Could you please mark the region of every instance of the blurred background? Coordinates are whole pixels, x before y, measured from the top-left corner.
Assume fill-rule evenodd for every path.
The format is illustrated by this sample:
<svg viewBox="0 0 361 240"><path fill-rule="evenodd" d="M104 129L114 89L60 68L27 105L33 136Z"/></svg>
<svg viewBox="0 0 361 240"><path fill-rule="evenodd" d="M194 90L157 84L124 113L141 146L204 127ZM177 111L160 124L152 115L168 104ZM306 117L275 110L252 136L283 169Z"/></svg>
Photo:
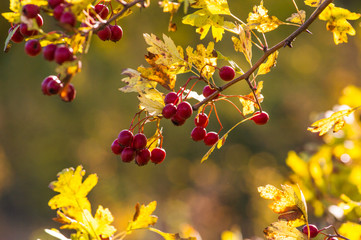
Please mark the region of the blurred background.
<svg viewBox="0 0 361 240"><path fill-rule="evenodd" d="M136 202L147 204L155 199L159 204L155 214L160 218L156 226L165 232L179 232L186 223L194 227L205 240L219 240L222 231L236 227L240 229L245 237L263 236L263 229L278 218L267 207L269 202L261 200L257 192L257 186L268 184L278 186L286 180L289 171L284 162L289 150L302 151L309 143L316 144L321 141L316 134L305 131L319 113L328 110L336 103L342 89L349 84L361 85L361 39L359 22L352 22L358 33L355 37L349 37L349 43L335 46L331 33L326 31L325 22L317 21L309 28L314 34L301 34L294 43L294 48L281 49L277 62L277 67L259 80L264 80L264 110L270 114L270 122L262 127L249 122L239 126L230 134L224 147L214 152L207 161L201 164L200 159L209 149L201 143L193 142L189 137L194 124L190 121L181 127L175 127L168 121L163 121L164 147L167 152L166 160L160 165L149 164L143 167L124 163L110 151L110 145L121 129L128 128L138 104L136 94L122 94L118 89L123 86L121 73L124 68L135 68L145 63L146 45L141 33L153 33L160 36L164 33L172 37L177 45L194 47L201 42L193 27L180 24L182 10L174 17L179 29L174 33L167 33L169 15L161 10L153 0L149 9L135 9L134 14L119 21L124 31L123 39L117 43L100 41L97 37L93 38L89 53L83 59L83 68L73 81L78 95L72 103L65 103L57 97L44 96L40 89L41 82L46 76L54 74L55 64L45 61L42 56L30 57L24 53L24 43L14 44L9 53L0 52L0 225L1 239L13 240L26 239L54 239L43 232L44 228L59 227L52 219L56 214L46 204L55 193L48 188L48 184L55 179L58 172L65 168L83 165L88 173L97 173L100 181L90 195L94 211L99 204L110 209L114 216L116 228L121 231L132 217ZM292 1L264 2L269 11L283 21L294 12ZM216 49L246 68L241 54L234 52L230 34L226 33L222 42L216 44ZM260 3L252 0L230 0L229 5L233 14L245 21L252 6ZM218 108L225 131L239 121L237 113L231 106L221 104ZM277 43L295 29L289 26L281 26L273 33L267 34L269 46ZM357 1L337 1L337 5L345 7L356 12L361 12L361 3ZM2 17L0 23L0 42L4 43L10 26ZM249 94L247 87L242 81L226 93ZM140 232L128 239L161 239L156 234ZM212 119L208 130L218 131L219 127L216 119ZM0 12L8 11L8 1L0 1ZM305 9L308 17L312 10L299 1L301 9ZM177 87L187 79L179 77ZM261 56L259 52L254 55L254 60ZM196 89L200 93L203 86ZM154 129L149 129L149 136Z"/></svg>

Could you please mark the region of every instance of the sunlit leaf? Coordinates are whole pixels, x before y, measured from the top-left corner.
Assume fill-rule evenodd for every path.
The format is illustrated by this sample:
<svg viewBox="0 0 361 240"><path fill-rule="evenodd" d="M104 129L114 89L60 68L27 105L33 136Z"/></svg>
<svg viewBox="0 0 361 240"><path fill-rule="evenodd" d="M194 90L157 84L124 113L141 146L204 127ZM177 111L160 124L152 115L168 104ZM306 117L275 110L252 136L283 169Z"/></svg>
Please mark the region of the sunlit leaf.
<svg viewBox="0 0 361 240"><path fill-rule="evenodd" d="M312 132L319 132L320 137L321 136L325 134L333 127L334 127L333 131L336 132L343 128L343 127L345 123L344 117L346 117L355 111L358 108L351 108L353 109L348 109L339 111L332 114L330 117L319 120L313 123L307 130L311 131Z"/></svg>
<svg viewBox="0 0 361 240"><path fill-rule="evenodd" d="M196 238L195 237L181 238L179 234L178 233L172 234L174 233L166 233L159 230L155 228L151 227L150 226L149 230L154 232L160 235L166 240L196 240Z"/></svg>
<svg viewBox="0 0 361 240"><path fill-rule="evenodd" d="M306 0L304 1L306 5L308 5L312 7L317 7L324 1L322 0Z"/></svg>
<svg viewBox="0 0 361 240"><path fill-rule="evenodd" d="M297 228L287 225L287 221L279 221L273 223L263 231L266 238L266 239L271 240L307 240L307 236L299 231Z"/></svg>
<svg viewBox="0 0 361 240"><path fill-rule="evenodd" d="M190 5L192 6L190 7L197 8L207 8L208 11L212 14L218 14L229 15L231 14L229 8L227 0L198 0L200 1L196 1Z"/></svg>
<svg viewBox="0 0 361 240"><path fill-rule="evenodd" d="M17 12L5 12L1 14L9 23L18 23L20 22L20 18L21 14Z"/></svg>
<svg viewBox="0 0 361 240"><path fill-rule="evenodd" d="M137 71L133 69L128 68L128 69L123 70L122 74L127 75L127 77L122 79L122 81L126 83L126 86L123 87L119 89L120 91L125 92L130 92L145 93L151 89L155 88L157 84L157 82L147 80L147 79L141 77L140 73Z"/></svg>
<svg viewBox="0 0 361 240"><path fill-rule="evenodd" d="M239 229L233 229L230 231L226 231L222 232L221 236L221 240L243 240L242 234Z"/></svg>
<svg viewBox="0 0 361 240"><path fill-rule="evenodd" d="M267 74L267 73L271 71L271 68L275 66L277 62L278 53L280 52L276 51L273 53L268 57L266 62L261 64L257 73L257 75Z"/></svg>
<svg viewBox="0 0 361 240"><path fill-rule="evenodd" d="M297 13L293 13L290 17L285 20L293 23L302 24L303 24L305 20L306 16L306 12L303 10L298 11Z"/></svg>
<svg viewBox="0 0 361 240"><path fill-rule="evenodd" d="M247 95L241 96L240 95L239 99L243 107L242 111L244 115L252 114L258 106L257 102L253 93L253 92ZM261 103L263 100L264 99L262 94L261 93L261 92L263 88L263 81L260 81L255 92L256 95L259 102Z"/></svg>
<svg viewBox="0 0 361 240"><path fill-rule="evenodd" d="M343 105L347 105L352 108L355 108L361 106L361 97L360 99L361 94L361 90L360 88L353 85L348 85L347 87L343 89L342 94L342 95L339 99L339 103Z"/></svg>
<svg viewBox="0 0 361 240"><path fill-rule="evenodd" d="M342 236L351 240L357 240L361 239L361 225L357 223L351 222L348 221L348 222L342 224L340 228L338 230L339 234L343 235Z"/></svg>
<svg viewBox="0 0 361 240"><path fill-rule="evenodd" d="M246 25L245 27L239 26L239 38L232 36L232 40L234 44L235 51L242 52L246 58L246 59L251 65L252 55L252 46L251 33Z"/></svg>
<svg viewBox="0 0 361 240"><path fill-rule="evenodd" d="M215 71L215 67L217 66L217 58L215 55L214 48L214 44L213 42L209 42L207 48L202 44L197 45L196 49L191 48L193 47L188 46L186 50L187 55L189 64L191 64L199 71L201 71L201 75L208 79L213 75Z"/></svg>
<svg viewBox="0 0 361 240"><path fill-rule="evenodd" d="M157 204L155 200L147 205L142 204L141 206L139 203L135 206L136 211L133 217L133 220L129 222L127 228L127 232L130 233L134 230L139 229L148 228L149 226L153 226L157 221L158 217L153 215L151 215L155 210Z"/></svg>
<svg viewBox="0 0 361 240"><path fill-rule="evenodd" d="M60 65L56 68L56 72L60 75L60 79L62 79L67 76L70 75L74 75L77 73L81 72L81 70L82 64L81 66L81 61L77 60L73 60L75 61L70 61L66 62L61 65Z"/></svg>
<svg viewBox="0 0 361 240"><path fill-rule="evenodd" d="M250 13L247 19L247 26L251 29L255 29L261 33L265 33L271 31L275 29L280 25L284 23L277 18L277 17L268 15L268 11L263 5L263 0L262 0L259 6L254 6L253 11L254 12Z"/></svg>
<svg viewBox="0 0 361 240"><path fill-rule="evenodd" d="M140 100L139 107L141 109L145 109L150 115L155 116L160 115L165 105L164 102L162 93L155 89L150 89L146 93L142 93L138 96L139 102Z"/></svg>
<svg viewBox="0 0 361 240"><path fill-rule="evenodd" d="M290 151L286 160L286 164L291 168L293 172L305 179L309 179L310 176L309 175L308 167L307 163L296 154L296 152L292 151Z"/></svg>
<svg viewBox="0 0 361 240"><path fill-rule="evenodd" d="M223 60L227 61L237 73L243 74L244 73L242 69L239 67L237 63L228 57L224 56L221 52L217 51L217 58Z"/></svg>
<svg viewBox="0 0 361 240"><path fill-rule="evenodd" d="M153 135L153 136L148 138L147 141L147 149L148 147L149 151L151 151L155 148L159 146L160 138L161 134L162 136L162 131L159 124L159 120L157 123L157 127L156 131Z"/></svg>

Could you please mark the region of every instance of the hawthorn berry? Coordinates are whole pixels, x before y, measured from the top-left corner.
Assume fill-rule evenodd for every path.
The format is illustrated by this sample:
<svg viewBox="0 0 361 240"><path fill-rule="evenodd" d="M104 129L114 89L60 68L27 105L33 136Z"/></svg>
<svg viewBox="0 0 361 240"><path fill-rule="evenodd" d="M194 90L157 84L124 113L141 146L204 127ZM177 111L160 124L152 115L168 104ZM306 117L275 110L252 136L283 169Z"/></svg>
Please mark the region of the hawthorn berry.
<svg viewBox="0 0 361 240"><path fill-rule="evenodd" d="M122 28L118 25L110 25L109 28L110 26L111 33L110 40L114 42L115 42L119 41L122 37L123 36L123 32Z"/></svg>
<svg viewBox="0 0 361 240"><path fill-rule="evenodd" d="M177 115L179 114L176 114L172 117L171 118L172 123L176 126L180 126L184 124L186 120L187 119L182 118L179 116Z"/></svg>
<svg viewBox="0 0 361 240"><path fill-rule="evenodd" d="M110 28L109 26L105 26L103 29L97 32L97 36L102 40L104 41L109 40L110 40L111 36L112 33Z"/></svg>
<svg viewBox="0 0 361 240"><path fill-rule="evenodd" d="M145 135L142 133L138 133L136 134L135 134L133 139L132 146L133 148L139 150L137 149L142 149L146 147L147 143L147 139Z"/></svg>
<svg viewBox="0 0 361 240"><path fill-rule="evenodd" d="M27 41L25 45L25 52L30 56L34 56L38 55L41 51L42 48L39 41L36 39L32 39L28 41Z"/></svg>
<svg viewBox="0 0 361 240"><path fill-rule="evenodd" d="M48 0L48 5L51 6L49 7L53 9L59 5L59 4L64 3L64 0Z"/></svg>
<svg viewBox="0 0 361 240"><path fill-rule="evenodd" d="M136 152L133 148L129 147L125 147L121 153L121 158L123 162L130 162L135 158Z"/></svg>
<svg viewBox="0 0 361 240"><path fill-rule="evenodd" d="M210 146L214 145L219 139L219 137L218 133L214 132L208 132L204 138L204 141L205 145Z"/></svg>
<svg viewBox="0 0 361 240"><path fill-rule="evenodd" d="M58 62L56 63L61 64L65 62L66 61L71 61L73 58L73 53L72 49L64 46L61 46L56 48L54 55L55 62Z"/></svg>
<svg viewBox="0 0 361 240"><path fill-rule="evenodd" d="M49 81L46 87L48 89L46 89L49 94L49 95L53 95L58 93L63 86L62 82L59 79L55 78L57 79L53 79Z"/></svg>
<svg viewBox="0 0 361 240"><path fill-rule="evenodd" d="M177 114L180 118L187 119L193 114L193 110L192 107L190 103L186 101L182 101L184 102L179 103L177 107L177 109L176 116Z"/></svg>
<svg viewBox="0 0 361 240"><path fill-rule="evenodd" d="M204 97L208 97L209 96L218 90L214 89L213 89L208 85L207 85L203 88L203 92L202 93ZM219 94L215 97L216 99L219 95Z"/></svg>
<svg viewBox="0 0 361 240"><path fill-rule="evenodd" d="M69 84L68 84L62 89L60 93L60 97L63 101L68 102L70 102L74 100L76 95L76 91L74 87L70 82Z"/></svg>
<svg viewBox="0 0 361 240"><path fill-rule="evenodd" d="M162 111L162 116L163 114L164 118L169 119L175 115L177 111L177 107L173 104L171 103L167 103L169 104L166 104Z"/></svg>
<svg viewBox="0 0 361 240"><path fill-rule="evenodd" d="M35 18L39 12L40 10L39 6L32 4L26 4L25 6L24 4L22 11L25 17L30 18Z"/></svg>
<svg viewBox="0 0 361 240"><path fill-rule="evenodd" d="M63 12L61 15L60 20L59 20L62 24L69 25L72 27L74 27L76 22L76 18L72 12Z"/></svg>
<svg viewBox="0 0 361 240"><path fill-rule="evenodd" d="M192 130L191 134L191 138L195 141L200 141L204 139L207 133L205 128L198 126L197 126Z"/></svg>
<svg viewBox="0 0 361 240"><path fill-rule="evenodd" d="M95 5L94 9L97 14L103 19L106 19L109 13L109 10L107 6L103 4L99 4Z"/></svg>
<svg viewBox="0 0 361 240"><path fill-rule="evenodd" d="M127 147L131 145L133 141L134 136L132 132L130 130L124 129L126 130L122 130L119 134L117 139L119 144L125 147Z"/></svg>
<svg viewBox="0 0 361 240"><path fill-rule="evenodd" d="M24 37L21 33L20 30L20 28L18 27L13 34L11 38L11 42L12 41L16 43L19 43L23 41ZM9 33L14 30L17 26L14 26L9 29Z"/></svg>
<svg viewBox="0 0 361 240"><path fill-rule="evenodd" d="M165 97L164 102L166 104L172 103L173 104L177 104L179 100L179 98L177 94L178 93L173 92L168 93Z"/></svg>
<svg viewBox="0 0 361 240"><path fill-rule="evenodd" d="M235 71L232 67L228 66L223 66L219 71L219 75L221 79L225 81L229 81L233 79L235 76Z"/></svg>
<svg viewBox="0 0 361 240"><path fill-rule="evenodd" d="M50 44L46 46L43 49L43 55L45 59L49 61L53 61L54 60L55 52L57 48L58 47L54 44Z"/></svg>
<svg viewBox="0 0 361 240"><path fill-rule="evenodd" d="M203 113L200 113L195 117L194 122L196 126L199 126L204 128L207 127L209 120L207 114Z"/></svg>
<svg viewBox="0 0 361 240"><path fill-rule="evenodd" d="M119 155L120 155L124 148L124 147L119 144L118 139L115 139L111 145L111 149L114 154Z"/></svg>
<svg viewBox="0 0 361 240"><path fill-rule="evenodd" d="M264 111L260 112L259 111L255 113L254 113L252 118L250 119L253 120L256 124L260 125L263 125L267 123L269 119L269 115Z"/></svg>
<svg viewBox="0 0 361 240"><path fill-rule="evenodd" d="M165 159L166 155L166 151L162 148L157 147L155 148L151 151L151 156L150 158L151 162L156 163L154 164L158 164L160 163Z"/></svg>
<svg viewBox="0 0 361 240"><path fill-rule="evenodd" d="M146 149L142 149L136 153L135 160L135 161L138 166L142 166L147 164L149 162L151 155L151 153L149 149L145 148Z"/></svg>
<svg viewBox="0 0 361 240"><path fill-rule="evenodd" d="M312 224L307 225L309 226L309 227L310 238L313 238L317 236L319 232L318 228L316 228L318 227ZM308 229L306 224L304 227L303 225L302 232L307 235L308 235Z"/></svg>
<svg viewBox="0 0 361 240"><path fill-rule="evenodd" d="M53 81L57 81L61 82L60 81L57 76L53 75L49 75L51 76L46 77L43 81L41 85L41 89L44 95L52 95L48 90L48 86L49 82Z"/></svg>
<svg viewBox="0 0 361 240"><path fill-rule="evenodd" d="M36 30L28 30L28 28L27 24L23 23L21 23L19 29L20 29L20 33L25 37L27 37L32 36L37 34L39 32Z"/></svg>
<svg viewBox="0 0 361 240"><path fill-rule="evenodd" d="M56 6L53 11L53 15L55 19L59 21L61 17L64 12L65 8L65 5L64 4L60 4Z"/></svg>

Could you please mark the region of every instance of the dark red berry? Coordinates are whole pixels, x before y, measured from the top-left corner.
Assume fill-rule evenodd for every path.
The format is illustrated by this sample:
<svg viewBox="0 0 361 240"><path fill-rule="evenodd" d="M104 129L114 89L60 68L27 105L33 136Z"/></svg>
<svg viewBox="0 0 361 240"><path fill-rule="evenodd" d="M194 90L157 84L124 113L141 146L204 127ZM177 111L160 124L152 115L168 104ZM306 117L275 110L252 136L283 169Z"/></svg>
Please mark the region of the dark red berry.
<svg viewBox="0 0 361 240"><path fill-rule="evenodd" d="M123 162L130 162L135 158L136 152L133 148L129 147L125 147L121 153L121 158Z"/></svg>
<svg viewBox="0 0 361 240"><path fill-rule="evenodd" d="M255 113L254 113L252 118L250 119L253 120L256 124L260 125L263 125L267 123L269 119L269 115L264 111L260 112L259 111Z"/></svg>
<svg viewBox="0 0 361 240"><path fill-rule="evenodd" d="M318 228L316 228L318 227L312 224L307 225L309 226L310 239L311 238L313 238L317 236L319 232ZM306 224L302 229L302 232L307 235L308 235L308 229Z"/></svg>
<svg viewBox="0 0 361 240"><path fill-rule="evenodd" d="M24 6L23 7L22 11L25 17L30 18L35 18L39 12L40 10L39 6L32 4L28 4Z"/></svg>
<svg viewBox="0 0 361 240"><path fill-rule="evenodd" d="M119 155L120 155L124 148L125 147L123 147L118 143L118 139L115 139L111 145L111 149L114 154Z"/></svg>
<svg viewBox="0 0 361 240"><path fill-rule="evenodd" d="M157 164L162 163L166 156L166 151L162 148L157 147L155 148L151 151L151 156L150 158L153 163Z"/></svg>
<svg viewBox="0 0 361 240"><path fill-rule="evenodd" d="M199 126L205 128L207 127L209 120L207 114L203 113L199 113L195 118L194 121L196 126Z"/></svg>
<svg viewBox="0 0 361 240"><path fill-rule="evenodd" d="M57 6L62 3L64 3L64 0L48 0L48 5L51 6L49 7L53 9Z"/></svg>
<svg viewBox="0 0 361 240"><path fill-rule="evenodd" d="M114 42L115 42L119 41L122 37L123 36L123 32L122 28L118 25L110 25L111 35L110 40Z"/></svg>
<svg viewBox="0 0 361 240"><path fill-rule="evenodd" d="M30 56L34 56L38 55L41 51L42 48L39 41L36 39L32 39L28 41L27 41L25 45L25 52Z"/></svg>
<svg viewBox="0 0 361 240"><path fill-rule="evenodd" d="M38 27L42 27L44 23L42 16L39 14L38 15L37 13L36 20Z"/></svg>
<svg viewBox="0 0 361 240"><path fill-rule="evenodd" d="M151 155L151 151L150 153L149 149L143 149L137 152L135 157L135 161L138 166L142 166L147 164L149 162Z"/></svg>
<svg viewBox="0 0 361 240"><path fill-rule="evenodd" d="M134 135L133 137L133 133L129 130L122 130L119 134L117 140L118 138L118 143L122 145L123 146L127 147L131 145L133 141Z"/></svg>
<svg viewBox="0 0 361 240"><path fill-rule="evenodd" d="M112 34L109 26L105 26L103 29L97 32L97 36L102 40L104 41L109 40L110 40L111 36L111 34Z"/></svg>
<svg viewBox="0 0 361 240"><path fill-rule="evenodd" d="M208 97L209 96L215 92L216 92L216 89L212 89L209 85L206 85L203 89L203 95L204 97ZM215 97L216 99L219 95L219 94Z"/></svg>
<svg viewBox="0 0 361 240"><path fill-rule="evenodd" d="M57 48L58 47L54 44L50 44L46 46L45 46L43 50L43 55L45 59L49 61L53 61L54 59L55 52Z"/></svg>
<svg viewBox="0 0 361 240"><path fill-rule="evenodd" d="M28 28L27 24L23 23L21 23L20 26L20 33L25 37L36 35L39 32L36 30L28 30Z"/></svg>
<svg viewBox="0 0 361 240"><path fill-rule="evenodd" d="M64 4L60 4L58 5L54 8L53 15L55 19L59 21L61 17L64 12L65 8L65 5Z"/></svg>
<svg viewBox="0 0 361 240"><path fill-rule="evenodd" d="M53 80L49 81L46 87L47 88L47 92L51 95L57 94L63 86L62 82L58 79L51 79Z"/></svg>
<svg viewBox="0 0 361 240"><path fill-rule="evenodd" d="M47 87L49 82L52 81L59 81L58 77L54 75L49 75L51 76L46 77L43 81L41 85L41 89L44 95L50 95L52 94L48 92L48 87Z"/></svg>
<svg viewBox="0 0 361 240"><path fill-rule="evenodd" d="M60 93L60 97L63 101L68 102L70 102L74 100L76 95L76 91L73 85L69 83L68 85L67 85L62 89Z"/></svg>
<svg viewBox="0 0 361 240"><path fill-rule="evenodd" d="M235 76L235 71L232 67L228 66L223 66L219 71L219 75L221 79L225 81L229 81L233 79Z"/></svg>
<svg viewBox="0 0 361 240"><path fill-rule="evenodd" d="M76 18L72 12L63 12L63 14L61 16L59 21L63 24L67 25L71 25L69 26L74 27L76 22Z"/></svg>
<svg viewBox="0 0 361 240"><path fill-rule="evenodd" d="M21 33L20 30L20 29L18 26L17 28L13 34L11 38L12 41L16 43L19 43L23 41L24 37ZM14 30L16 26L12 27L9 29L9 33Z"/></svg>
<svg viewBox="0 0 361 240"><path fill-rule="evenodd" d="M108 7L103 4L99 4L95 5L94 9L97 14L103 19L106 19L109 13L109 11Z"/></svg>
<svg viewBox="0 0 361 240"><path fill-rule="evenodd" d="M142 133L138 133L136 134L135 134L133 139L132 146L134 148L138 150L138 149L142 149L146 147L147 143L147 139L145 135Z"/></svg>
<svg viewBox="0 0 361 240"><path fill-rule="evenodd" d="M194 128L191 133L191 138L195 141L200 141L204 139L207 133L205 128L197 126L197 127Z"/></svg>
<svg viewBox="0 0 361 240"><path fill-rule="evenodd" d="M61 47L57 47L54 54L54 58L57 63L60 64L64 63L66 61L70 61L74 58L73 57L72 49L64 46L59 46Z"/></svg>
<svg viewBox="0 0 361 240"><path fill-rule="evenodd" d="M193 114L193 110L191 104L189 102L185 101L184 101L180 103L179 103L177 107L177 111L176 116L177 114L180 118L187 119Z"/></svg>
<svg viewBox="0 0 361 240"><path fill-rule="evenodd" d="M218 133L214 132L208 132L205 137L204 140L205 145L210 146L214 145L219 139L219 137Z"/></svg>
<svg viewBox="0 0 361 240"><path fill-rule="evenodd" d="M180 126L184 124L186 120L187 119L184 119L180 117L176 114L172 117L171 118L172 123L176 126Z"/></svg>
<svg viewBox="0 0 361 240"><path fill-rule="evenodd" d="M162 111L162 116L163 114L164 118L169 119L175 115L177 111L177 107L173 104L171 103L167 103L169 104L166 104Z"/></svg>
<svg viewBox="0 0 361 240"><path fill-rule="evenodd" d="M179 98L177 94L178 93L172 92L168 93L165 97L164 102L166 104L170 103L175 104L177 104L179 100Z"/></svg>

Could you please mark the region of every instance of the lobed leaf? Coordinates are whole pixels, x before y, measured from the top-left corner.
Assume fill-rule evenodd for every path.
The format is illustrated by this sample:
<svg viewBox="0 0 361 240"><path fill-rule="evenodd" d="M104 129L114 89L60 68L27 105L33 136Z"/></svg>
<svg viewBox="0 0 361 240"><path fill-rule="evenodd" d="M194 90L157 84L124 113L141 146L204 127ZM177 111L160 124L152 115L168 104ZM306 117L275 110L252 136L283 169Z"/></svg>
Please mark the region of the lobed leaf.
<svg viewBox="0 0 361 240"><path fill-rule="evenodd" d="M299 231L297 228L288 225L286 221L279 221L273 223L263 231L266 238L266 239L271 240L307 240L307 236Z"/></svg>
<svg viewBox="0 0 361 240"><path fill-rule="evenodd" d="M213 75L215 71L215 67L217 66L217 58L214 53L214 44L213 42L209 42L207 48L202 44L197 45L196 49L193 49L193 48L189 46L186 48L186 52L188 57L188 62L192 65L200 72L201 76L206 77L204 78L208 79Z"/></svg>
<svg viewBox="0 0 361 240"><path fill-rule="evenodd" d="M227 0L198 0L200 1L196 1L190 5L192 6L190 7L197 8L205 8L212 14L216 14L231 15L231 12L230 12Z"/></svg>
<svg viewBox="0 0 361 240"><path fill-rule="evenodd" d="M268 15L268 11L263 5L263 0L262 0L259 6L254 6L253 11L254 12L250 13L247 19L247 26L251 29L255 29L259 32L264 33L272 31L276 29L279 25L280 25L284 23L277 18L277 17Z"/></svg>
<svg viewBox="0 0 361 240"><path fill-rule="evenodd" d="M242 111L244 115L252 114L258 106L254 95L253 92L247 95L241 96L240 95L239 99L243 107ZM255 92L256 95L260 103L262 102L264 98L261 92L263 88L263 81L260 81L258 84L257 89Z"/></svg>
<svg viewBox="0 0 361 240"><path fill-rule="evenodd" d="M293 13L290 17L285 20L291 22L293 23L302 24L303 24L306 18L306 12L304 10L300 10L296 13Z"/></svg>
<svg viewBox="0 0 361 240"><path fill-rule="evenodd" d="M252 64L251 62L252 58L252 45L251 34L250 30L246 25L245 27L239 26L239 38L232 36L232 40L234 44L235 51L242 52L246 58L246 59L251 66Z"/></svg>
<svg viewBox="0 0 361 240"><path fill-rule="evenodd" d="M306 0L304 1L306 5L308 5L312 7L317 7L324 1L322 0Z"/></svg>
<svg viewBox="0 0 361 240"><path fill-rule="evenodd" d="M147 205L142 204L141 206L138 202L135 207L136 211L133 217L133 220L128 223L127 229L127 233L130 234L133 230L140 229L148 228L150 226L154 225L157 221L158 217L151 214L155 211L157 203L155 200Z"/></svg>
<svg viewBox="0 0 361 240"><path fill-rule="evenodd" d="M268 57L266 62L261 64L257 73L257 75L261 75L266 74L271 71L271 68L275 66L276 66L278 54L280 52L276 51L273 53Z"/></svg>

